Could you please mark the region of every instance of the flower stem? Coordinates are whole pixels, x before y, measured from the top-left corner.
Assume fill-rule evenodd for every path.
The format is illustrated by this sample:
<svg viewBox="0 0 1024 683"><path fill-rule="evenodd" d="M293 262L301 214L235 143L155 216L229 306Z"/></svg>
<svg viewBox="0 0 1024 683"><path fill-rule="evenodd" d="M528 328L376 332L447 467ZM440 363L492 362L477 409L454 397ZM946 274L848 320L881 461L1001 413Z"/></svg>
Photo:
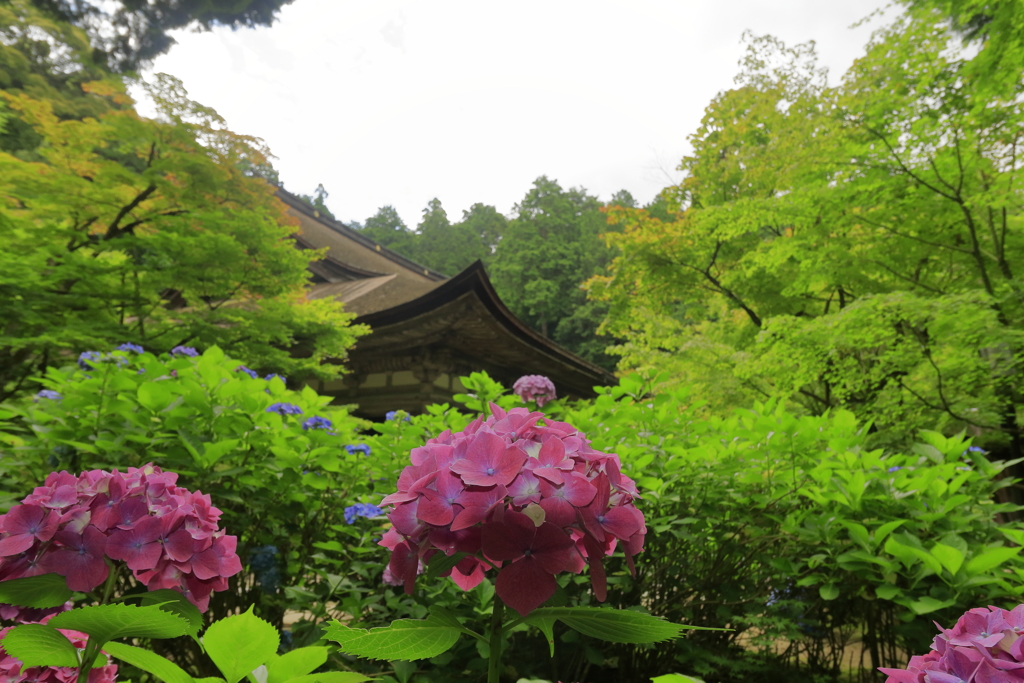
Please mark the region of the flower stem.
<svg viewBox="0 0 1024 683"><path fill-rule="evenodd" d="M500 677L502 653L502 639L503 633L502 624L505 605L496 593L493 598L493 604L490 631L488 674L487 683L500 683Z"/></svg>

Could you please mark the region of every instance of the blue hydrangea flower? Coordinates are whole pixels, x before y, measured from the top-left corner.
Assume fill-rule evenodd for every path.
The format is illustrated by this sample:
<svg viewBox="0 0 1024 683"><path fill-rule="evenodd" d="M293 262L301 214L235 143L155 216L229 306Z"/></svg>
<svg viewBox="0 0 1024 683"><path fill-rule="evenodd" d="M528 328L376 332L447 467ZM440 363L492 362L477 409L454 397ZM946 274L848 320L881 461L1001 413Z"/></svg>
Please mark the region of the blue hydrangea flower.
<svg viewBox="0 0 1024 683"><path fill-rule="evenodd" d="M364 503L359 503L345 508L344 513L344 518L349 525L353 524L357 518L361 517L368 518L378 516L383 514L383 510L376 505Z"/></svg>
<svg viewBox="0 0 1024 683"><path fill-rule="evenodd" d="M80 368L84 370L92 370L96 369L89 363L103 361L104 357L100 352L94 351L85 351L80 354L77 362Z"/></svg>
<svg viewBox="0 0 1024 683"><path fill-rule="evenodd" d="M235 368L235 372L242 372L248 375L255 380L259 378L259 374L243 365L241 365Z"/></svg>
<svg viewBox="0 0 1024 683"><path fill-rule="evenodd" d="M985 452L983 448L976 446L971 446L967 449L969 453L970 452L976 452L983 453Z"/></svg>
<svg viewBox="0 0 1024 683"><path fill-rule="evenodd" d="M330 419L318 416L314 416L305 421L302 426L304 430L317 429L329 430L333 428L332 422Z"/></svg>
<svg viewBox="0 0 1024 683"><path fill-rule="evenodd" d="M171 349L170 353L172 357L197 357L199 354L197 350L193 347L179 345Z"/></svg>
<svg viewBox="0 0 1024 683"><path fill-rule="evenodd" d="M896 472L902 469L904 469L900 466L895 466L888 468L887 472L891 473Z"/></svg>
<svg viewBox="0 0 1024 683"><path fill-rule="evenodd" d="M142 346L132 343L123 343L116 348L116 350L127 352L132 352L138 354L144 353L144 350Z"/></svg>
<svg viewBox="0 0 1024 683"><path fill-rule="evenodd" d="M254 548L250 551L249 560L249 565L256 577L257 582L264 592L275 592L280 582L280 575L277 560L279 553L277 547L272 545L267 545Z"/></svg>
<svg viewBox="0 0 1024 683"><path fill-rule="evenodd" d="M62 396L57 392L52 390L45 389L38 392L35 396L35 400L38 402L39 399L57 400L61 400Z"/></svg>
<svg viewBox="0 0 1024 683"><path fill-rule="evenodd" d="M353 454L361 452L366 456L371 456L371 448L364 444L356 444L354 445L346 445L345 448L348 453Z"/></svg>
<svg viewBox="0 0 1024 683"><path fill-rule="evenodd" d="M276 373L271 373L266 376L265 379L268 382L275 378L280 379L284 383L286 383L286 378Z"/></svg>
<svg viewBox="0 0 1024 683"><path fill-rule="evenodd" d="M274 403L266 409L266 412L275 412L284 416L291 415L299 415L304 413L301 408L294 404L288 403Z"/></svg>
<svg viewBox="0 0 1024 683"><path fill-rule="evenodd" d="M385 421L391 421L396 419L399 412L405 412L403 411L388 411L385 416ZM408 422L411 418L408 414L404 414L403 420Z"/></svg>

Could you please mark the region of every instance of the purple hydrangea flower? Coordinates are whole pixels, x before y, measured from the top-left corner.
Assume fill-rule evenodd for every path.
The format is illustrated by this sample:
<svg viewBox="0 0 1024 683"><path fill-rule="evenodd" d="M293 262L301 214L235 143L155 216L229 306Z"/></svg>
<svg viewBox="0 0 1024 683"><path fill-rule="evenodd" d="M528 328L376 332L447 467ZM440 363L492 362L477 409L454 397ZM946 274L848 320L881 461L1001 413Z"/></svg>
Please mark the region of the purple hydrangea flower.
<svg viewBox="0 0 1024 683"><path fill-rule="evenodd" d="M57 400L61 400L62 396L58 392L51 390L45 389L38 392L35 396L36 403L40 399Z"/></svg>
<svg viewBox="0 0 1024 683"><path fill-rule="evenodd" d="M318 416L313 416L305 421L302 426L304 430L317 429L329 430L333 428L332 422L330 419Z"/></svg>
<svg viewBox="0 0 1024 683"><path fill-rule="evenodd" d="M271 373L266 376L265 379L268 382L275 378L280 379L284 383L286 383L286 379L285 377L275 373Z"/></svg>
<svg viewBox="0 0 1024 683"><path fill-rule="evenodd" d="M348 453L353 454L361 452L366 456L371 456L371 451L370 447L364 444L356 444L354 445L346 445L345 448Z"/></svg>
<svg viewBox="0 0 1024 683"><path fill-rule="evenodd" d="M197 357L199 354L197 350L193 347L179 345L171 349L170 353L172 357Z"/></svg>
<svg viewBox="0 0 1024 683"><path fill-rule="evenodd" d="M93 370L96 368L90 363L97 362L102 362L104 358L102 353L95 351L85 351L80 354L77 362L80 368L84 370Z"/></svg>
<svg viewBox="0 0 1024 683"><path fill-rule="evenodd" d="M235 372L242 372L248 375L255 380L259 378L259 374L243 365L241 365L235 368Z"/></svg>
<svg viewBox="0 0 1024 683"><path fill-rule="evenodd" d="M358 503L344 509L344 518L349 525L353 524L357 518L361 517L368 518L383 515L383 510L375 505L364 503Z"/></svg>
<svg viewBox="0 0 1024 683"><path fill-rule="evenodd" d="M388 421L396 420L400 412L404 414L403 420L407 422L411 420L410 416L402 411L396 411L388 411L385 416L385 420Z"/></svg>
<svg viewBox="0 0 1024 683"><path fill-rule="evenodd" d="M135 353L140 354L144 353L143 347L139 345L131 343L123 343L116 348L116 350Z"/></svg>
<svg viewBox="0 0 1024 683"><path fill-rule="evenodd" d="M513 385L513 392L525 402L535 401L539 408L549 401L557 398L555 387L550 379L541 375L527 375L519 378Z"/></svg>
<svg viewBox="0 0 1024 683"><path fill-rule="evenodd" d="M266 412L275 412L283 416L292 415L298 415L303 414L302 409L297 405L289 403L274 403L266 409Z"/></svg>
<svg viewBox="0 0 1024 683"><path fill-rule="evenodd" d="M888 468L887 472L892 473L893 473L903 469L901 466L895 466Z"/></svg>

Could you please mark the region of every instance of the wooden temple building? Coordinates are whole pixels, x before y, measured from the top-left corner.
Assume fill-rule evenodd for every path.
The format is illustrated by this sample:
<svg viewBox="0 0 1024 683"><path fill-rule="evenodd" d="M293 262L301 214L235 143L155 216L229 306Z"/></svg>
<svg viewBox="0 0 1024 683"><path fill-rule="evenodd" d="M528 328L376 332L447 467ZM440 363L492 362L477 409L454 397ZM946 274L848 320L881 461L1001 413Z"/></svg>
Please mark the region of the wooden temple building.
<svg viewBox="0 0 1024 683"><path fill-rule="evenodd" d="M282 189L277 193L300 223L295 239L300 249L327 249L326 257L310 265L313 283L311 298L332 297L344 303L347 310L357 315L355 322L368 324L373 332L359 339L347 358L348 374L336 380L313 384L320 394L335 396L338 403L359 405L358 414L377 419L392 409L418 413L431 403L451 402L451 395L465 390L458 378L482 370L509 387L521 375L540 374L552 379L560 397L593 397L593 386L615 383L612 374L572 354L517 320L499 298L479 261L450 278L422 266L364 237L360 232L324 216Z"/></svg>

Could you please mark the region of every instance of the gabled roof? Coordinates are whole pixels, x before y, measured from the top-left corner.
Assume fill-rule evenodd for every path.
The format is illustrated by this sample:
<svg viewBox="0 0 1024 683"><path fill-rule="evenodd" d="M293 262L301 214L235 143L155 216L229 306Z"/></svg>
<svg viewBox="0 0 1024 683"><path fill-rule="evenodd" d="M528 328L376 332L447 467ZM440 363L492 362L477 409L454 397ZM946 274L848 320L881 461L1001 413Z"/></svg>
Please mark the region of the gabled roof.
<svg viewBox="0 0 1024 683"><path fill-rule="evenodd" d="M516 318L501 301L489 280L482 263L477 261L458 275L416 299L382 310L360 315L355 322L369 324L374 333L359 340L348 356L353 364L371 371L377 366L387 367L391 358L421 349L451 357L454 361L487 370L488 374L510 386L512 381L525 374L542 374L552 379L562 396L594 397L593 386L612 384L616 380L611 373L575 355L534 331Z"/></svg>

